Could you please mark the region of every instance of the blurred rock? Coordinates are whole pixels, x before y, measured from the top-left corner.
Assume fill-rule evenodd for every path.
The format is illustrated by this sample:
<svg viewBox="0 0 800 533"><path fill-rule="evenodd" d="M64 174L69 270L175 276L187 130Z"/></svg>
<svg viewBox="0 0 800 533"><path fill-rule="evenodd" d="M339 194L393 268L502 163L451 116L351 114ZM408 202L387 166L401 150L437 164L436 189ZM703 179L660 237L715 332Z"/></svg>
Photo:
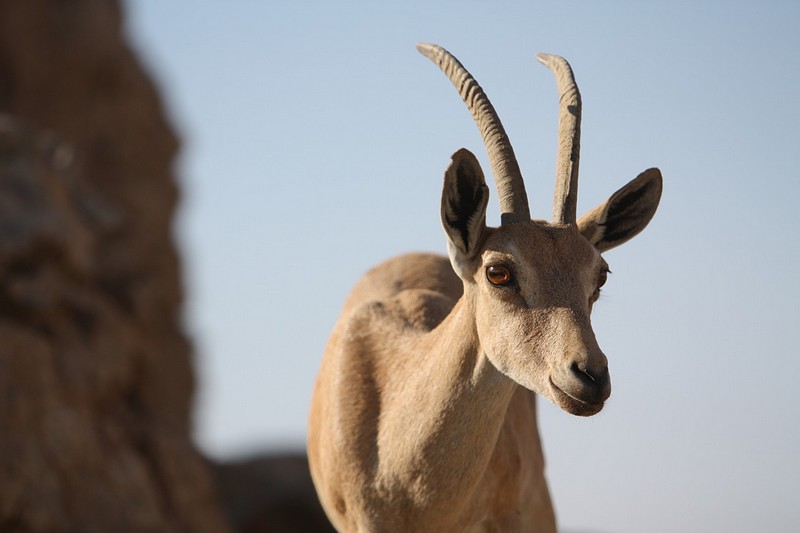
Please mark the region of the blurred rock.
<svg viewBox="0 0 800 533"><path fill-rule="evenodd" d="M178 144L153 86L123 40L119 4L111 0L0 0L0 531L170 532L263 531L274 532L333 531L317 501L304 455L264 457L210 467L191 443L191 410L194 385L189 344L180 327L182 291L178 257L170 234L178 194L171 171Z"/></svg>
<svg viewBox="0 0 800 533"><path fill-rule="evenodd" d="M153 86L123 40L118 2L111 0L0 0L0 531L223 531L227 529L208 466L190 441L190 414L194 386L189 344L180 327L182 290L171 226L177 195L171 169L178 144Z"/></svg>
<svg viewBox="0 0 800 533"><path fill-rule="evenodd" d="M215 465L215 475L228 519L236 531L243 533L269 532L276 533L322 533L335 531L325 515L319 502L311 479L306 456L299 453L269 454L227 463Z"/></svg>

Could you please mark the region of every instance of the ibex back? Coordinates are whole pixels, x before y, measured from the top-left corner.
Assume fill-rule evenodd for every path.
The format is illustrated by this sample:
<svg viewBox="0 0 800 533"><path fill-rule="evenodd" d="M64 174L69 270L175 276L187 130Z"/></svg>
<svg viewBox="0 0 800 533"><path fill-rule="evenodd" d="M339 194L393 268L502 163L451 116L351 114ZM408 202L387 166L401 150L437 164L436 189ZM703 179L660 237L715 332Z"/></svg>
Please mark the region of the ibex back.
<svg viewBox="0 0 800 533"><path fill-rule="evenodd" d="M546 55L537 57L556 74L561 104L554 216L552 223L531 219L520 169L503 128L482 88L452 55L436 45L420 44L418 50L437 64L455 85L477 123L483 137L498 190L502 222L499 228L486 227L485 214L489 192L476 157L464 148L457 151L445 173L441 213L450 258L418 253L389 260L366 274L350 295L326 348L312 403L308 447L312 475L323 506L336 528L343 531L555 531L555 520L544 476L544 465L536 422L535 393L544 396L569 413L586 417L600 412L611 391L607 360L596 341L589 316L609 270L600 253L628 240L643 229L654 215L662 192L660 171L648 169L582 218L576 220L576 205L581 101L570 67L562 57Z"/></svg>

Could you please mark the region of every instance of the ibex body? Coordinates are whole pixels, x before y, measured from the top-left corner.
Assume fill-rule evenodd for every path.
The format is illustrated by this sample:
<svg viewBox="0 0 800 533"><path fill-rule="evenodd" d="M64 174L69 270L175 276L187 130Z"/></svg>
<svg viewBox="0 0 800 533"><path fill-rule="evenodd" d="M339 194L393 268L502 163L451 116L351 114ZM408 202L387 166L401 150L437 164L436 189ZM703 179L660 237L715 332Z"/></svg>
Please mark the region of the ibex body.
<svg viewBox="0 0 800 533"><path fill-rule="evenodd" d="M544 464L537 428L534 392L543 395L571 414L587 416L600 412L611 391L606 358L596 342L589 316L609 269L600 253L630 239L649 223L661 196L661 175L655 168L646 171L578 221L576 215L580 97L568 64L557 56L539 56L556 74L562 100L554 222L531 221L522 177L502 125L482 89L454 57L436 45L418 45L420 51L439 65L458 89L483 134L500 199L502 223L497 229L485 225L488 190L478 161L465 148L456 152L445 174L441 213L450 259L428 254L403 255L374 268L354 288L328 343L313 397L308 445L311 470L322 504L336 528L348 531L555 531L555 520L544 476Z"/></svg>

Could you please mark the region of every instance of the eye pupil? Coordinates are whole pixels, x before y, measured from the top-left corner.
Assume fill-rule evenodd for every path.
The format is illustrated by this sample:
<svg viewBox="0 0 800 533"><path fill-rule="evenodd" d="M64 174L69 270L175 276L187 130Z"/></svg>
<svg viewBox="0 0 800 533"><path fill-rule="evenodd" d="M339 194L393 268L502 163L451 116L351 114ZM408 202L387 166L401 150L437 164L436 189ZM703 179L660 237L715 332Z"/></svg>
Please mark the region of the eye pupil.
<svg viewBox="0 0 800 533"><path fill-rule="evenodd" d="M607 280L608 273L610 272L609 270L605 269L600 272L600 276L598 280L598 288L604 286Z"/></svg>
<svg viewBox="0 0 800 533"><path fill-rule="evenodd" d="M492 284L497 285L503 285L509 283L511 280L511 274L510 270L506 267L502 265L494 265L487 268L486 272L487 278Z"/></svg>
<svg viewBox="0 0 800 533"><path fill-rule="evenodd" d="M597 286L594 291L590 299L591 302L594 302L598 300L601 292L601 287L603 287L607 281L607 277L610 271L606 266L604 269L600 271L599 276L597 282Z"/></svg>

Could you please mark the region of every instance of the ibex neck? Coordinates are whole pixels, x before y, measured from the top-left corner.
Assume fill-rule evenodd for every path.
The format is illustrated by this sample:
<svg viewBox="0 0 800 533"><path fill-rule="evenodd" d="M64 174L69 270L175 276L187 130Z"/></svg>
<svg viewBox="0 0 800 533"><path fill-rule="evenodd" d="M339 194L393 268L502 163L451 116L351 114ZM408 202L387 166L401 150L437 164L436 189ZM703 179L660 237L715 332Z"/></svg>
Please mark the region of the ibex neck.
<svg viewBox="0 0 800 533"><path fill-rule="evenodd" d="M446 318L420 342L422 348L431 354L431 363L437 366L448 379L440 381L445 395L464 389L472 394L490 394L494 400L490 404L498 403L497 407L503 409L516 386L514 382L502 374L488 359L478 337L474 304L468 293L460 298Z"/></svg>
<svg viewBox="0 0 800 533"><path fill-rule="evenodd" d="M396 393L404 396L401 403L409 408L385 418L379 431L379 486L401 498L413 497L418 509L426 508L446 524L446 517L460 515L483 475L492 455L512 397L517 385L494 367L482 352L476 331L474 310L467 298L462 297L445 320L434 330L420 338L413 348L418 352L413 359L419 365Z"/></svg>

